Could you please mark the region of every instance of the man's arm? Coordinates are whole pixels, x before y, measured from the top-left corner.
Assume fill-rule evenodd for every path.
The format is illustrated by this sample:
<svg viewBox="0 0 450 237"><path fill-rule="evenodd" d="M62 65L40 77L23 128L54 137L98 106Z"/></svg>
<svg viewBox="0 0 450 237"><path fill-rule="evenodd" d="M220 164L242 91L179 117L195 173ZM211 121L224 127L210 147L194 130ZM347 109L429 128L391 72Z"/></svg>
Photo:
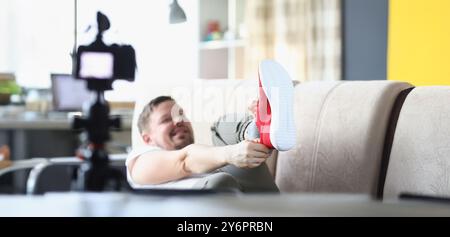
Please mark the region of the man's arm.
<svg viewBox="0 0 450 237"><path fill-rule="evenodd" d="M137 158L134 163L130 164L130 172L134 182L142 185L149 184L158 184L176 180L195 174L207 173L222 167L228 164L232 164L238 167L245 168L253 168L258 166L268 158L270 154L270 150L263 145L258 143L248 141L244 141L235 145L216 147L202 145L192 144L180 150L172 151L155 151L144 154Z"/></svg>

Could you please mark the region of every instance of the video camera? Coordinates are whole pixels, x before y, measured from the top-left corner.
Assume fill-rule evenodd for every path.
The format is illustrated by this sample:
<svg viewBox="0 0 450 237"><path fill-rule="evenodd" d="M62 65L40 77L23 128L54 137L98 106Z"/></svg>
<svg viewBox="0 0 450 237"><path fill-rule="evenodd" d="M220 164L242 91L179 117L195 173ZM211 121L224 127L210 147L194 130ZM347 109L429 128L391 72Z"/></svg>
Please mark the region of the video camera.
<svg viewBox="0 0 450 237"><path fill-rule="evenodd" d="M112 88L112 82L116 79L121 79L134 82L136 66L136 60L135 51L131 45L116 45L118 44L106 45L103 41L103 33L110 28L110 23L107 17L99 11L97 15L98 31L96 39L93 43L87 46L79 46L76 55L74 71L73 73L75 78L80 79L87 80L88 88L90 90L100 91L111 90Z"/></svg>
<svg viewBox="0 0 450 237"><path fill-rule="evenodd" d="M110 139L109 129L121 129L121 123L120 116L109 116L110 111L108 102L104 99L104 91L108 90L112 90L112 82L117 79L122 79L130 81L134 81L136 66L136 61L135 52L132 46L126 45L106 45L103 41L103 33L110 28L110 23L107 17L99 11L97 14L98 32L95 41L91 44L87 46L80 46L75 54L73 72L74 78L78 79L87 80L87 89L96 92L96 98L91 105L83 117L75 117L72 123L72 128L77 131L85 130L87 134L84 139L78 153L81 158L89 162L83 164L79 170L78 181L78 189L90 191L102 191L109 186L112 186L114 190L119 191L125 178L120 171L109 166L109 157L104 144Z"/></svg>

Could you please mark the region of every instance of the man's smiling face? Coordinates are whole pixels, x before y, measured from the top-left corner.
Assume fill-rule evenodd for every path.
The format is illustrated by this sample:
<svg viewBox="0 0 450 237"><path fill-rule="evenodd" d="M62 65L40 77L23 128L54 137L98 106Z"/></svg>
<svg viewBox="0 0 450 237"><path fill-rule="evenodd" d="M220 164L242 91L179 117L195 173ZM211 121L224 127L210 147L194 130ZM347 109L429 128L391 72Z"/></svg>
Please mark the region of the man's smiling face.
<svg viewBox="0 0 450 237"><path fill-rule="evenodd" d="M148 144L157 146L167 150L175 150L183 148L186 146L194 143L194 136L191 124L186 118L182 109L174 101L170 100L161 103L154 107L150 116L150 120L148 126L148 131L142 134L144 141Z"/></svg>

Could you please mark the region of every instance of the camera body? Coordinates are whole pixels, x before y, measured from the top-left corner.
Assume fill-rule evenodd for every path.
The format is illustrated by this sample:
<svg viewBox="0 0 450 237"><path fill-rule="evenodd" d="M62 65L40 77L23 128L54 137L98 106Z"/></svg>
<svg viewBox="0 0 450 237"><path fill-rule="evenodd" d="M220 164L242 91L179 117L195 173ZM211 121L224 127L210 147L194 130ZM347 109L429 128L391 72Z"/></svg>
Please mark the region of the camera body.
<svg viewBox="0 0 450 237"><path fill-rule="evenodd" d="M120 45L114 44L109 46L94 43L88 46L80 46L77 52L75 72L75 78L79 79L88 80L88 90L111 90L112 81L119 79L130 81L134 81L136 65L136 59L135 52L132 46L126 45Z"/></svg>
<svg viewBox="0 0 450 237"><path fill-rule="evenodd" d="M136 57L134 48L129 45L117 45L119 44L106 45L102 40L104 31L108 30L110 26L108 18L100 12L97 13L98 31L97 36L95 41L89 45L85 46L79 46L74 59L74 70L73 72L74 78L78 79L87 80L88 88L90 90L103 91L112 89L112 82L117 79L121 79L134 82L136 66Z"/></svg>

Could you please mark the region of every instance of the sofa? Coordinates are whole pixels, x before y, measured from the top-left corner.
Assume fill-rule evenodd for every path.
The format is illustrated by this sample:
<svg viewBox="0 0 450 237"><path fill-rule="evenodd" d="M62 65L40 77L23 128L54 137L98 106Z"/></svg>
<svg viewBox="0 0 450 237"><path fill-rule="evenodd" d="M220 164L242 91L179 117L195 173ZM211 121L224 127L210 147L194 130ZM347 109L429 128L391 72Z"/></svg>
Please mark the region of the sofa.
<svg viewBox="0 0 450 237"><path fill-rule="evenodd" d="M396 199L402 193L406 192L420 194L446 196L450 195L450 103L450 87L414 87L406 82L388 81L323 81L299 83L295 88L295 97L294 106L297 135L297 145L290 151L274 153L267 163L275 181L281 192L350 193L366 194L378 199ZM142 94L136 104L132 129L132 141L133 147L143 146L137 130L137 118L144 105L157 95L172 95L185 110L193 125L196 143L212 145L210 125L221 115L227 113L248 113L247 107L251 100L257 97L257 80L196 80L182 85L171 86L165 85Z"/></svg>

